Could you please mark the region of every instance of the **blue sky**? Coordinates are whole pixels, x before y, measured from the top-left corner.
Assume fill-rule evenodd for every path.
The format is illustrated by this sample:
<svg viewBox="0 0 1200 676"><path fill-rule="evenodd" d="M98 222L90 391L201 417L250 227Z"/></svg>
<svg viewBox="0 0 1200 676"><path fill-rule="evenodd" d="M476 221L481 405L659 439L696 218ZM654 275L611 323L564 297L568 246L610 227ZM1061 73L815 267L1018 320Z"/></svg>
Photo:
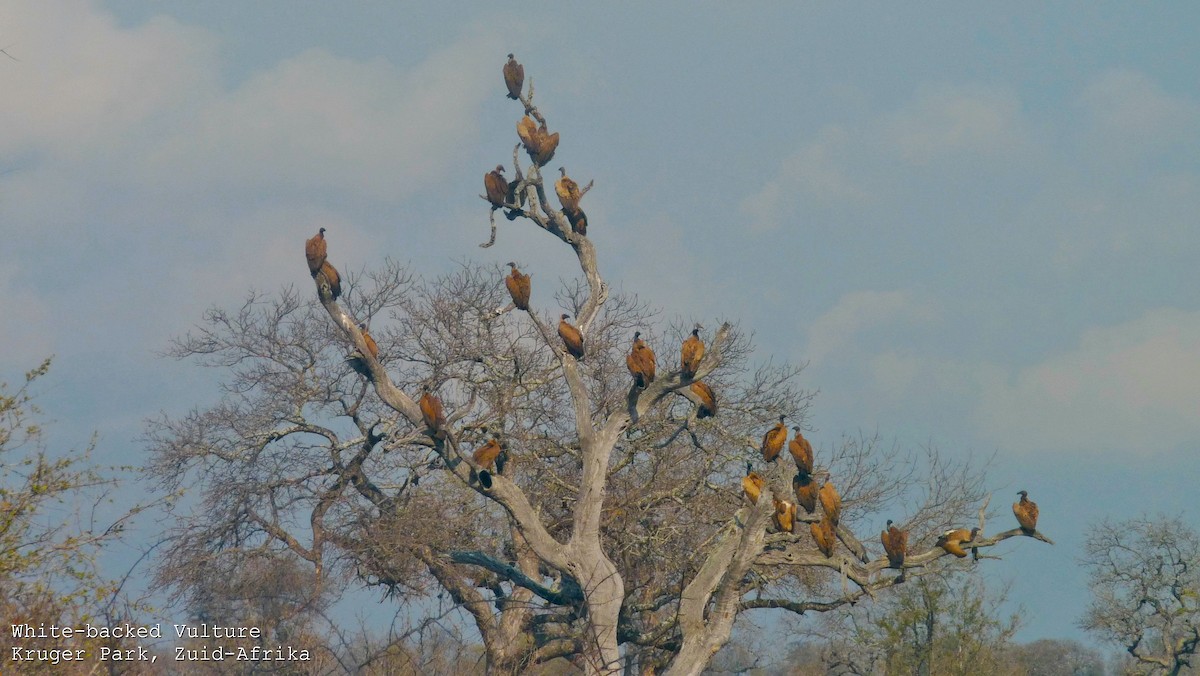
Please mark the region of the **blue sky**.
<svg viewBox="0 0 1200 676"><path fill-rule="evenodd" d="M211 374L155 356L214 304L233 305L249 290L309 283L298 257L299 241L326 225L339 260L370 267L390 255L433 275L461 259L534 262L541 278L572 274L571 261L549 237L504 223L495 249L476 249L488 232L480 176L512 155L514 108L503 96L498 68L515 51L537 87L537 102L563 139L556 157L578 181L596 180L587 212L606 278L676 315L738 319L754 329L762 353L807 363L805 385L820 391L811 420L818 445L864 430L908 446L931 444L954 456L995 457L990 480L1003 511L1017 489L1028 488L1057 547L1021 541L988 569L1028 611L1022 639L1083 636L1073 626L1088 597L1076 558L1087 523L1162 510L1200 526L1194 487L1200 468L1200 119L1198 6L1179 3L973 3L899 8L887 3L654 3L651 7L571 4L225 2L67 1L0 5L0 76L6 95L0 116L0 377L11 382L50 352L58 356L42 404L55 419L55 442L81 446L96 429L104 462L139 463L141 420L212 400Z"/></svg>

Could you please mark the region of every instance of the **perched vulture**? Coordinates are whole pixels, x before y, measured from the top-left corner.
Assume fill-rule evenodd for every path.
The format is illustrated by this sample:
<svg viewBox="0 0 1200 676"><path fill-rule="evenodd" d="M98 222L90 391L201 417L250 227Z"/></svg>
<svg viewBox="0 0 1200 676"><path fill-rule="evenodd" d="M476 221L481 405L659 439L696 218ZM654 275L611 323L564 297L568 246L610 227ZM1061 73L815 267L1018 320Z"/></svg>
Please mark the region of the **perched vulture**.
<svg viewBox="0 0 1200 676"><path fill-rule="evenodd" d="M818 522L810 523L810 530L819 550L827 557L832 557L836 542L833 525L826 516Z"/></svg>
<svg viewBox="0 0 1200 676"><path fill-rule="evenodd" d="M553 158L556 149L560 138L558 132L550 133L544 123L539 126L536 135L536 152L530 157L539 167L544 166Z"/></svg>
<svg viewBox="0 0 1200 676"><path fill-rule="evenodd" d="M555 190L564 211L569 212L578 210L581 197L579 186L574 180L568 177L565 171L565 166L559 169L561 176L557 181L555 185Z"/></svg>
<svg viewBox="0 0 1200 676"><path fill-rule="evenodd" d="M752 471L752 465L747 462L747 475L742 479L742 484L745 495L750 500L752 504L756 504L766 483L763 477Z"/></svg>
<svg viewBox="0 0 1200 676"><path fill-rule="evenodd" d="M971 542L980 529L974 528L969 531L965 529L952 529L944 532L937 541L936 545L940 547L945 551L959 558L964 558L968 555L961 545L965 542Z"/></svg>
<svg viewBox="0 0 1200 676"><path fill-rule="evenodd" d="M634 378L639 388L644 388L655 379L656 371L656 365L653 350L640 339L640 332L635 332L633 345L626 359L628 370Z"/></svg>
<svg viewBox="0 0 1200 676"><path fill-rule="evenodd" d="M831 522L833 526L837 526L840 520L841 498L833 484L827 480L819 490L818 497L826 516Z"/></svg>
<svg viewBox="0 0 1200 676"><path fill-rule="evenodd" d="M796 515L796 505L790 502L777 499L774 499L774 505L776 510L773 516L774 523L781 532L793 533Z"/></svg>
<svg viewBox="0 0 1200 676"><path fill-rule="evenodd" d="M579 329L565 320L571 315L563 313L558 326L558 332L568 352L578 360L582 360L584 353L583 337Z"/></svg>
<svg viewBox="0 0 1200 676"><path fill-rule="evenodd" d="M527 151L531 157L536 153L536 138L538 129L536 124L533 119L527 115L517 122L517 133Z"/></svg>
<svg viewBox="0 0 1200 676"><path fill-rule="evenodd" d="M311 276L315 278L320 271L327 258L327 244L324 235L326 229L322 227L319 230L318 234L306 241L305 248L307 262Z"/></svg>
<svg viewBox="0 0 1200 676"><path fill-rule="evenodd" d="M889 562L889 566L893 568L902 568L907 551L907 545L908 533L894 526L893 521L888 519L886 530L881 531L881 540Z"/></svg>
<svg viewBox="0 0 1200 676"><path fill-rule="evenodd" d="M503 175L504 167L498 164L495 169L485 174L484 179L485 192L488 200L492 205L493 211L505 205L508 196L509 190L509 184L507 180Z"/></svg>
<svg viewBox="0 0 1200 676"><path fill-rule="evenodd" d="M780 453L787 438L787 429L783 422L785 416L781 415L777 424L765 433L762 440L761 449L762 456L765 462L774 462Z"/></svg>
<svg viewBox="0 0 1200 676"><path fill-rule="evenodd" d="M801 472L794 475L792 484L798 504L804 508L808 514L815 512L818 499L818 487L816 483L809 474Z"/></svg>
<svg viewBox="0 0 1200 676"><path fill-rule="evenodd" d="M1039 513L1038 507L1036 503L1028 499L1028 495L1027 491L1023 490L1018 493L1021 497L1020 501L1013 504L1013 512L1017 519L1022 531L1028 534L1032 534L1036 532L1036 526Z"/></svg>
<svg viewBox="0 0 1200 676"><path fill-rule="evenodd" d="M511 267L511 273L505 279L505 285L510 294L517 309L528 311L531 289L531 285L530 276L521 273L514 262L510 262L506 264Z"/></svg>
<svg viewBox="0 0 1200 676"><path fill-rule="evenodd" d="M574 210L565 212L573 232L586 236L588 224L587 217L584 211L580 208L576 207Z"/></svg>
<svg viewBox="0 0 1200 676"><path fill-rule="evenodd" d="M812 446L802 434L799 426L793 426L793 430L795 434L788 447L789 451L793 458L800 473L805 474L812 474L814 459Z"/></svg>
<svg viewBox="0 0 1200 676"><path fill-rule="evenodd" d="M704 355L705 349L704 343L698 336L701 327L698 323L692 331L691 336L683 342L681 350L681 369L683 378L693 378L698 367Z"/></svg>
<svg viewBox="0 0 1200 676"><path fill-rule="evenodd" d="M509 53L507 61L503 68L503 74L508 93L508 98L516 100L520 98L523 85L524 75L523 66L516 61L513 54Z"/></svg>
<svg viewBox="0 0 1200 676"><path fill-rule="evenodd" d="M711 388L707 384L702 381L696 381L691 384L691 391L699 397L702 403L697 413L697 418L701 419L715 416L718 410L718 406L715 394Z"/></svg>
<svg viewBox="0 0 1200 676"><path fill-rule="evenodd" d="M368 325L364 322L360 322L358 326L361 332L369 354L373 359L378 359L379 353L378 347L376 342L370 334L368 329Z"/></svg>
<svg viewBox="0 0 1200 676"><path fill-rule="evenodd" d="M341 294L340 276L336 269L327 260L323 262L319 271L315 278L318 286L319 295L324 299L321 291L326 291L330 295L332 300L336 300Z"/></svg>
<svg viewBox="0 0 1200 676"><path fill-rule="evenodd" d="M484 445L475 450L472 456L475 465L481 469L488 469L492 468L502 449L501 445L497 437L493 437Z"/></svg>
<svg viewBox="0 0 1200 676"><path fill-rule="evenodd" d="M419 405L425 425L438 436L443 435L443 428L446 423L442 402L436 395L433 395L428 386L424 386L422 395L419 401Z"/></svg>
<svg viewBox="0 0 1200 676"><path fill-rule="evenodd" d="M370 371L366 364L365 359L360 351L356 349L347 357L347 361L353 370L365 377L370 378ZM362 333L368 352L372 358L378 359L378 348L376 343L369 333L366 322L359 322L358 327Z"/></svg>

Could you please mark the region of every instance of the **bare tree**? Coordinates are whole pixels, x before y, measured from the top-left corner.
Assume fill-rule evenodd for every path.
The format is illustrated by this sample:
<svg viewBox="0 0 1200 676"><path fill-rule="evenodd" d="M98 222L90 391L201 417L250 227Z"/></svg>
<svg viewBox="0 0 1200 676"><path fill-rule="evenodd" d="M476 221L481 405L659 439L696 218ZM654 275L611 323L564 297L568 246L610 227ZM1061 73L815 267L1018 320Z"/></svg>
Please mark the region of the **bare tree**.
<svg viewBox="0 0 1200 676"><path fill-rule="evenodd" d="M237 311L211 310L199 330L177 341L172 354L228 371L223 402L178 419L162 416L148 427L154 472L169 490L195 485L204 493L199 507L181 517L159 577L165 584L198 579L188 571L212 561L286 550L311 567L314 583L338 589L364 582L407 597L441 590L475 623L491 673L513 673L566 657L586 673L615 673L623 669L697 674L727 641L739 615L785 611L799 615L838 609L897 584L874 534L860 541L854 529L880 526L885 512L911 531L905 579L943 574L945 552L933 544L942 529L976 519L982 532L969 546L978 550L1024 533L1019 528L984 536L987 499L981 469L948 460L934 448L913 456L871 438L846 438L818 448L817 473L829 472L843 498L839 551L827 557L815 548L806 525L823 517L801 511L794 533L771 527L775 499L791 495L792 475L787 459L760 469L767 481L758 503L746 504L739 483L764 431L782 415L803 426L811 394L799 388L797 366L749 363L753 345L740 327L718 322L694 376L680 370L678 347L694 322L669 322L635 297L610 293L584 225L589 183L556 210L542 175L548 129L530 88L518 98L525 114L518 131L534 162L522 169L519 144L511 153L516 176L504 201L489 209L494 243L496 209L559 240L578 262L581 276L555 292L536 278L530 312L518 311L504 289L499 266L464 264L453 273L427 281L394 263L365 275L349 275L339 301L325 273L316 274L319 306L289 290L276 300L252 294ZM658 352L658 377L641 388L627 371L625 359L635 330ZM495 436L504 441L504 470L484 475L471 453ZM572 357L553 329L563 311L573 315L583 338L583 358ZM416 400L426 388L444 402L446 421L427 425ZM701 416L694 381L710 384L720 400L715 417ZM378 356L359 326L369 322Z"/></svg>
<svg viewBox="0 0 1200 676"><path fill-rule="evenodd" d="M1117 643L1135 660L1138 673L1177 674L1189 667L1200 646L1200 536L1180 519L1161 516L1153 518L1143 517L1117 522L1106 520L1089 528L1082 562L1089 570L1093 601L1079 625L1105 639Z"/></svg>

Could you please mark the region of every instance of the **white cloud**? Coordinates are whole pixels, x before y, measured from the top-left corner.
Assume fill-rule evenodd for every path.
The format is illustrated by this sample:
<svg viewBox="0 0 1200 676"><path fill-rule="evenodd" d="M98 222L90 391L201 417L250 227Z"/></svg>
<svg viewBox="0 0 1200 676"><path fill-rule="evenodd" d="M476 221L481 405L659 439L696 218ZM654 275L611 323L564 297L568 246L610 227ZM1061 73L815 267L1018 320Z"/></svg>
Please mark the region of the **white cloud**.
<svg viewBox="0 0 1200 676"><path fill-rule="evenodd" d="M943 87L923 92L914 100L899 110L884 117L880 123L884 142L905 161L920 165L929 164L949 155L963 154L990 157L1006 155L1026 145L1026 136L1023 130L1020 99L1011 91L973 85L960 87Z"/></svg>
<svg viewBox="0 0 1200 676"><path fill-rule="evenodd" d="M917 302L909 291L890 291L884 292L867 290L848 293L840 297L834 307L811 322L807 327L808 341L805 353L806 358L816 363L829 356L852 347L857 336L866 330L898 322L908 324L914 320L929 321L936 313L930 304Z"/></svg>
<svg viewBox="0 0 1200 676"><path fill-rule="evenodd" d="M1156 309L1128 323L1085 331L1076 349L1050 357L1039 364L1008 373L991 373L980 379L980 398L974 417L981 435L1003 447L1026 451L1122 451L1137 454L1168 452L1186 443L1200 443L1200 313L1172 309Z"/></svg>

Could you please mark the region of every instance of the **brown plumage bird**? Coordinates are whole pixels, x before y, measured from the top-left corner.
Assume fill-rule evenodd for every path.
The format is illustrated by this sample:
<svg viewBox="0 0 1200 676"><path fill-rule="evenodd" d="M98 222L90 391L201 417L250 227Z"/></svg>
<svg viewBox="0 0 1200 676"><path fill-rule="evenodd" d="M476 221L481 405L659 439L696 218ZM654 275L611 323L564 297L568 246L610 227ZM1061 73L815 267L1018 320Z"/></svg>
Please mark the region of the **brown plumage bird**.
<svg viewBox="0 0 1200 676"><path fill-rule="evenodd" d="M834 530L834 526L826 516L819 521L814 523L810 523L810 530L819 550L827 557L832 557L836 541Z"/></svg>
<svg viewBox="0 0 1200 676"><path fill-rule="evenodd" d="M559 168L561 176L556 182L555 186L555 190L564 211L565 212L576 211L579 207L579 202L582 196L578 184L566 174L564 166Z"/></svg>
<svg viewBox="0 0 1200 676"><path fill-rule="evenodd" d="M747 463L747 474L742 480L742 484L745 495L752 503L756 505L761 494L761 490L766 484L765 479L757 473L753 472L751 463Z"/></svg>
<svg viewBox="0 0 1200 676"><path fill-rule="evenodd" d="M953 529L945 531L937 540L936 545L940 547L945 551L959 558L964 558L968 555L966 550L963 549L962 544L967 543L974 539L979 530L977 527L970 530L964 529Z"/></svg>
<svg viewBox="0 0 1200 676"><path fill-rule="evenodd" d="M799 426L793 426L794 436L788 446L789 452L793 458L799 471L804 474L812 474L814 460L812 447L809 442L802 434Z"/></svg>
<svg viewBox="0 0 1200 676"><path fill-rule="evenodd" d="M794 529L796 513L796 505L788 501L776 499L774 499L774 505L776 510L773 516L773 520L777 528L782 532L792 533Z"/></svg>
<svg viewBox="0 0 1200 676"><path fill-rule="evenodd" d="M885 530L881 531L881 540L889 562L889 566L893 568L902 568L907 551L908 533L894 526L893 521L889 519Z"/></svg>
<svg viewBox="0 0 1200 676"><path fill-rule="evenodd" d="M531 159L540 167L546 165L553 157L559 141L559 132L549 133L545 123L540 125L536 135L537 143L536 153L531 155Z"/></svg>
<svg viewBox="0 0 1200 676"><path fill-rule="evenodd" d="M1039 513L1038 507L1036 503L1028 499L1028 495L1027 491L1023 490L1018 492L1021 497L1020 501L1013 504L1013 511L1023 532L1030 534L1036 533L1036 526Z"/></svg>
<svg viewBox="0 0 1200 676"><path fill-rule="evenodd" d="M364 357L360 351L356 349L348 356L347 361L353 370L365 377L369 378L371 374ZM368 331L368 327L365 322L361 322L357 325L363 336L364 342L371 357L377 359L379 353L377 345L375 341Z"/></svg>
<svg viewBox="0 0 1200 676"><path fill-rule="evenodd" d="M588 222L586 214L582 209L578 207L571 211L566 211L565 213L573 232L586 236L587 234Z"/></svg>
<svg viewBox="0 0 1200 676"><path fill-rule="evenodd" d="M492 469L497 458L501 454L502 447L497 437L493 437L484 445L475 450L472 456L474 464L481 469Z"/></svg>
<svg viewBox="0 0 1200 676"><path fill-rule="evenodd" d="M425 424L435 435L441 437L444 433L444 428L446 421L442 403L440 399L429 390L431 389L427 385L423 387L423 392L419 402L419 407Z"/></svg>
<svg viewBox="0 0 1200 676"><path fill-rule="evenodd" d="M506 264L511 267L511 273L505 277L505 285L511 296L514 304L517 309L528 311L531 289L531 285L530 276L521 273L514 262L510 262Z"/></svg>
<svg viewBox="0 0 1200 676"><path fill-rule="evenodd" d="M373 359L378 359L379 351L377 344L369 332L368 325L364 322L360 322L358 326L361 332L369 354Z"/></svg>
<svg viewBox="0 0 1200 676"><path fill-rule="evenodd" d="M818 498L826 515L833 525L837 526L840 521L841 498L833 484L827 479L818 492Z"/></svg>
<svg viewBox="0 0 1200 676"><path fill-rule="evenodd" d="M697 413L697 418L701 419L715 416L718 409L718 404L714 393L710 386L702 381L695 381L690 386L692 391L701 401L701 405Z"/></svg>
<svg viewBox="0 0 1200 676"><path fill-rule="evenodd" d="M629 371L634 378L639 388L644 388L656 378L656 363L653 351L640 337L640 332L635 332L633 344L626 360Z"/></svg>
<svg viewBox="0 0 1200 676"><path fill-rule="evenodd" d="M793 478L793 489L797 499L797 503L802 507L810 514L815 512L818 499L819 488L810 474L799 472Z"/></svg>
<svg viewBox="0 0 1200 676"><path fill-rule="evenodd" d="M777 424L765 433L762 440L761 449L762 456L765 462L774 462L780 454L787 437L787 429L783 422L785 416L781 415Z"/></svg>
<svg viewBox="0 0 1200 676"><path fill-rule="evenodd" d="M484 179L485 192L488 200L492 205L493 211L503 206L506 202L509 192L509 184L507 180L503 175L504 169L503 165L497 165L495 169L485 174Z"/></svg>
<svg viewBox="0 0 1200 676"><path fill-rule="evenodd" d="M697 369L704 355L705 350L705 346L698 334L702 327L698 323L692 331L691 336L684 340L681 349L681 369L683 378L690 378L694 377Z"/></svg>
<svg viewBox="0 0 1200 676"><path fill-rule="evenodd" d="M310 271L310 275L315 278L320 271L327 258L327 244L324 235L326 229L323 227L319 229L318 234L306 241L305 250L308 267Z"/></svg>
<svg viewBox="0 0 1200 676"><path fill-rule="evenodd" d="M584 353L583 337L579 329L566 321L570 315L565 313L561 315L560 322L558 326L558 332L569 354L570 354L578 360L582 360Z"/></svg>
<svg viewBox="0 0 1200 676"><path fill-rule="evenodd" d="M319 294L323 297L323 293L327 291L332 300L336 300L341 295L342 291L340 283L340 276L336 269L326 260L322 264L316 278Z"/></svg>
<svg viewBox="0 0 1200 676"><path fill-rule="evenodd" d="M532 158L536 151L537 135L538 128L533 119L527 115L517 122L517 133L523 145Z"/></svg>
<svg viewBox="0 0 1200 676"><path fill-rule="evenodd" d="M515 60L514 55L510 53L507 61L503 68L503 73L504 79L508 93L508 98L518 100L522 91L524 76L523 66Z"/></svg>

